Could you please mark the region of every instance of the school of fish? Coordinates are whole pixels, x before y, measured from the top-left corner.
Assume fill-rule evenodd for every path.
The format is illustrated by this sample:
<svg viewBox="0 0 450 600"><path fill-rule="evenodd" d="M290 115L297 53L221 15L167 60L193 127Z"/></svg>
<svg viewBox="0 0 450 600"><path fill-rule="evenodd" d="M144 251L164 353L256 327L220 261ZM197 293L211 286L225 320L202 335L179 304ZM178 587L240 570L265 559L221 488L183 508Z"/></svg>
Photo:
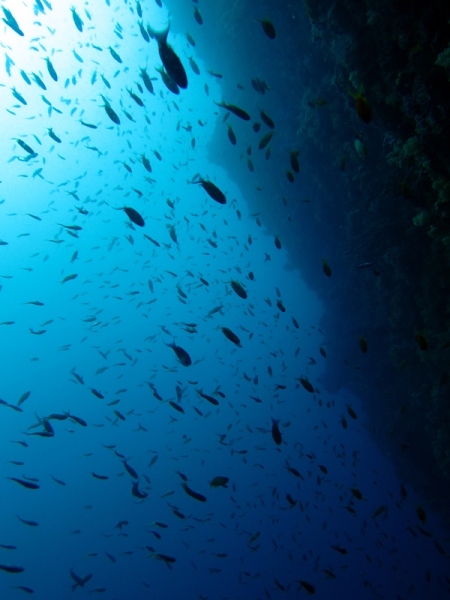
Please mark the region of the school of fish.
<svg viewBox="0 0 450 600"><path fill-rule="evenodd" d="M43 598L72 597L72 592L112 598L144 597L169 598L176 569L193 570L186 598L272 598L327 594L341 598L350 585L382 599L391 585L379 586L379 572L396 581L396 600L425 596L431 584L449 592L447 541L404 483L392 490L372 465L356 399L341 402L321 392L320 375L329 359L315 315L304 311L294 284L291 290L283 270L285 255L279 236L265 236L258 214L249 214L220 166L206 165L208 136L218 127L225 143L238 147L251 177L267 165L271 147L277 142L276 123L261 107L258 113L219 98L221 74L193 55L203 28L210 26L198 1L194 0L189 34L175 33L162 0L91 0L72 6L65 1L31 0L2 6L4 71L0 81L5 125L2 154L0 333L4 351L0 409L2 413L3 487L3 517L9 524L0 531L0 589L13 598L33 593ZM281 36L270 19L256 17L249 21L268 53ZM283 178L295 185L301 173L298 149L290 149ZM437 574L426 568L418 580L413 562L421 558L426 539ZM354 95L357 114L366 124L372 120L372 109L362 90ZM78 561L65 560L62 588L50 582L55 560L63 563L65 550ZM247 95L275 93L257 77L247 84ZM397 528L408 534L411 547L398 550ZM366 338L358 338L362 359L371 354ZM334 275L326 258L321 265L326 278ZM52 548L65 548L57 558Z"/></svg>

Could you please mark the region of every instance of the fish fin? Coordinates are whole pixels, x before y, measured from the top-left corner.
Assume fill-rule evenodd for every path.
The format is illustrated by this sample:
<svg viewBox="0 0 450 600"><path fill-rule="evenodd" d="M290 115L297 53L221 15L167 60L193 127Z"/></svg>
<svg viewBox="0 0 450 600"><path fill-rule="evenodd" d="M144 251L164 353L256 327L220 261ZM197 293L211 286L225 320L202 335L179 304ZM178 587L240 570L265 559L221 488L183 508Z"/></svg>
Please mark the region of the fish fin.
<svg viewBox="0 0 450 600"><path fill-rule="evenodd" d="M158 43L158 44L163 43L167 43L167 39L170 28L170 22L168 22L167 26L162 30L158 31L149 26L148 27L149 32L153 38L155 38Z"/></svg>

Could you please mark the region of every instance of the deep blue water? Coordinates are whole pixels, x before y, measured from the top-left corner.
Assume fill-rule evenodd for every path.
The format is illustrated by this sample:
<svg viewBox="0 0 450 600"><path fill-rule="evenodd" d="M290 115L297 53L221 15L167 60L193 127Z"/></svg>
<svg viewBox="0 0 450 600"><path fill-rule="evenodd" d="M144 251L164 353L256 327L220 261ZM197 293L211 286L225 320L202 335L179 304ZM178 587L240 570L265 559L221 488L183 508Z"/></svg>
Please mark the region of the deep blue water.
<svg viewBox="0 0 450 600"><path fill-rule="evenodd" d="M212 75L221 49L199 51L186 41L185 31L201 41L202 29L184 3L170 3L172 23L169 40L187 70L189 85L176 96L166 89L154 67L160 65L156 41L141 37L135 2L93 0L73 3L84 29L77 30L68 2L5 2L25 35L3 24L1 44L6 64L0 75L2 127L1 164L1 336L0 399L1 499L0 566L25 569L17 573L0 570L0 598L58 599L71 597L220 599L292 598L314 592L317 598L445 598L448 591L448 533L422 497L397 478L394 465L371 439L362 401L343 386L333 395L320 387L330 361L343 361L328 354L320 322L328 308L302 280L301 265L293 265L286 249L273 243L279 231L258 219L241 187L252 188L257 199L258 177L281 189L288 185L277 168L290 149L283 147L270 163L256 145L269 130L264 123L256 136L251 124L230 113L227 120L239 140L234 149L227 138L226 111L215 104L225 98L221 79ZM254 112L277 102L276 89L267 103L248 84L229 99L229 80L226 99ZM149 0L142 2L143 21L160 30L167 23L168 11ZM194 180L196 174L215 183L226 195L226 205L217 204ZM168 344L175 343L188 352L193 364L184 367ZM128 219L122 208L133 207L146 220L143 229ZM245 170L238 183L230 173L230 151ZM249 19L251 34L270 44L255 19ZM138 70L146 67L156 93L146 90ZM102 93L121 121L114 124L106 113ZM271 419L278 420L283 443L275 444ZM292 208L289 227L302 226L298 208ZM226 338L221 328L230 328L240 339L239 347ZM229 479L227 487L211 487L209 482L218 475ZM144 499L132 496L133 468ZM182 487L183 480L207 501L191 498ZM230 286L238 281L248 293L244 300ZM49 58L59 80L53 81L44 59ZM246 168L250 144L256 172ZM73 592L75 579L93 576ZM189 56L199 65L200 76L189 67ZM311 393L299 382L306 377L314 389ZM416 508L424 506L426 521L420 521ZM198 390L216 399L216 405L199 396ZM110 55L109 45L120 55L121 64ZM32 78L32 72L41 77L45 91ZM229 52L229 63L245 61ZM151 162L151 173L144 168L143 155ZM126 88L143 100L139 107ZM223 163L211 160L223 153ZM51 139L48 128L62 141Z"/></svg>

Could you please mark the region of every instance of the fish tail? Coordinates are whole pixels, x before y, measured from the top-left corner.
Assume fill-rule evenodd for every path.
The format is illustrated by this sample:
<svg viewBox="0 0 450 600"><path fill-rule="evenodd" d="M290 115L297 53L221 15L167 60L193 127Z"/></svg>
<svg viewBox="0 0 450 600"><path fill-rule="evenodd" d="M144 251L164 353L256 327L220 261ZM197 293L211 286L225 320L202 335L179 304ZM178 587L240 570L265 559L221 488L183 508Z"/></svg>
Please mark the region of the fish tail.
<svg viewBox="0 0 450 600"><path fill-rule="evenodd" d="M148 26L149 32L153 38L155 38L159 45L161 43L165 44L167 41L168 34L170 30L170 22L168 22L167 26L162 30L158 31L154 29L150 26Z"/></svg>

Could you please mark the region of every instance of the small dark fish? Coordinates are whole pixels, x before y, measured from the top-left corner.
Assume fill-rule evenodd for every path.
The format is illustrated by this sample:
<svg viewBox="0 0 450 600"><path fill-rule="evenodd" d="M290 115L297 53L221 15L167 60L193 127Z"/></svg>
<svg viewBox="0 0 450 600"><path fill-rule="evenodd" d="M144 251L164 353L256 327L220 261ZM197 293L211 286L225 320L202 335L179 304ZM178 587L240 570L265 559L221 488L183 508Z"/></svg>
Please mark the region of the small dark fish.
<svg viewBox="0 0 450 600"><path fill-rule="evenodd" d="M359 345L360 349L363 353L367 353L368 349L368 345L367 341L365 337L361 336L359 339Z"/></svg>
<svg viewBox="0 0 450 600"><path fill-rule="evenodd" d="M111 559L111 562L115 563L117 562L116 558L106 551L105 550L105 554L109 559L110 561Z"/></svg>
<svg viewBox="0 0 450 600"><path fill-rule="evenodd" d="M270 142L274 134L274 131L270 131L262 137L258 145L258 148L261 150L265 148Z"/></svg>
<svg viewBox="0 0 450 600"><path fill-rule="evenodd" d="M143 218L138 211L130 207L123 207L115 210L123 210L131 221L135 224L140 227L142 227L146 224Z"/></svg>
<svg viewBox="0 0 450 600"><path fill-rule="evenodd" d="M191 57L189 57L189 63L192 70L196 75L200 75L200 70L197 64L193 58Z"/></svg>
<svg viewBox="0 0 450 600"><path fill-rule="evenodd" d="M275 128L275 124L274 122L264 111L260 110L260 113L261 119L269 128L273 129Z"/></svg>
<svg viewBox="0 0 450 600"><path fill-rule="evenodd" d="M27 103L23 96L14 88L12 88L12 93L15 98L24 105L27 105Z"/></svg>
<svg viewBox="0 0 450 600"><path fill-rule="evenodd" d="M426 519L426 513L422 506L417 506L416 511L417 516L422 523L425 523Z"/></svg>
<svg viewBox="0 0 450 600"><path fill-rule="evenodd" d="M62 143L62 141L54 132L52 128L48 128L48 133L49 137L51 137L54 141L58 143Z"/></svg>
<svg viewBox="0 0 450 600"><path fill-rule="evenodd" d="M74 569L70 569L70 574L75 583L76 584L72 585L72 590L74 591L78 586L82 587L91 579L93 575L89 574L83 577L78 576L73 570Z"/></svg>
<svg viewBox="0 0 450 600"><path fill-rule="evenodd" d="M219 405L219 403L217 399L212 396L208 395L209 394L204 394L202 390L196 390L197 394L209 402L214 405Z"/></svg>
<svg viewBox="0 0 450 600"><path fill-rule="evenodd" d="M0 570L2 570L9 573L20 573L24 571L24 568L19 566L7 565L0 564Z"/></svg>
<svg viewBox="0 0 450 600"><path fill-rule="evenodd" d="M57 413L51 413L46 419L47 421L51 419L61 421L65 420L70 417L68 413L63 414Z"/></svg>
<svg viewBox="0 0 450 600"><path fill-rule="evenodd" d="M141 160L144 167L149 173L152 173L152 169L151 164L149 160L145 155L145 153L141 155Z"/></svg>
<svg viewBox="0 0 450 600"><path fill-rule="evenodd" d="M165 345L171 348L172 348L181 364L186 367L191 366L192 362L190 355L188 354L186 350L179 346L174 343L171 344L167 344Z"/></svg>
<svg viewBox="0 0 450 600"><path fill-rule="evenodd" d="M184 409L183 408L180 404L170 400L169 403L174 409L183 414L185 413Z"/></svg>
<svg viewBox="0 0 450 600"><path fill-rule="evenodd" d="M250 395L249 397L254 400L254 401L258 403L262 403L262 400L260 398Z"/></svg>
<svg viewBox="0 0 450 600"><path fill-rule="evenodd" d="M227 488L228 486L227 485L229 481L229 478L224 476L216 476L209 482L211 487L223 487Z"/></svg>
<svg viewBox="0 0 450 600"><path fill-rule="evenodd" d="M247 293L243 287L240 283L234 280L233 279L230 283L230 284L233 290L239 297L243 299L247 299Z"/></svg>
<svg viewBox="0 0 450 600"><path fill-rule="evenodd" d="M278 425L280 421L272 418L272 437L275 442L277 445L281 445L282 441L282 436Z"/></svg>
<svg viewBox="0 0 450 600"><path fill-rule="evenodd" d="M299 151L292 151L290 154L290 164L292 169L295 173L299 173L300 171L300 165L298 159Z"/></svg>
<svg viewBox="0 0 450 600"><path fill-rule="evenodd" d="M31 85L31 81L28 76L26 72L22 70L21 69L20 73L25 82L29 85Z"/></svg>
<svg viewBox="0 0 450 600"><path fill-rule="evenodd" d="M157 559L167 563L172 563L176 562L176 558L173 557L165 554L158 553L154 553L153 556Z"/></svg>
<svg viewBox="0 0 450 600"><path fill-rule="evenodd" d="M22 140L21 139L17 139L16 141L23 150L29 154L33 156L37 155L31 147Z"/></svg>
<svg viewBox="0 0 450 600"><path fill-rule="evenodd" d="M327 259L322 259L323 269L324 274L329 277L332 275L332 271L328 263Z"/></svg>
<svg viewBox="0 0 450 600"><path fill-rule="evenodd" d="M281 299L278 299L276 303L277 305L277 306L281 312L285 312L286 310L283 304Z"/></svg>
<svg viewBox="0 0 450 600"><path fill-rule="evenodd" d="M5 18L2 18L3 22L7 25L15 32L20 36L24 37L24 33L21 30L17 22L10 11L2 6L2 9L5 16Z"/></svg>
<svg viewBox="0 0 450 600"><path fill-rule="evenodd" d="M31 520L22 519L19 515L16 515L19 520L24 524L30 526L35 527L39 526L39 523L35 521Z"/></svg>
<svg viewBox="0 0 450 600"><path fill-rule="evenodd" d="M27 391L22 394L17 403L17 406L19 406L25 402L29 397L31 395L31 391ZM34 305L34 302L33 303Z"/></svg>
<svg viewBox="0 0 450 600"><path fill-rule="evenodd" d="M388 509L387 505L380 505L374 512L372 515L372 518L375 519L379 516L383 514L387 515L387 511Z"/></svg>
<svg viewBox="0 0 450 600"><path fill-rule="evenodd" d="M176 231L174 226L172 225L170 226L169 227L169 233L170 237L175 244L178 244L178 241Z"/></svg>
<svg viewBox="0 0 450 600"><path fill-rule="evenodd" d="M77 225L65 225L60 223L56 223L60 226L67 229L75 231L79 231L82 230L82 227Z"/></svg>
<svg viewBox="0 0 450 600"><path fill-rule="evenodd" d="M145 237L153 244L159 248L161 245L160 243L155 240L145 233L144 232L144 237Z"/></svg>
<svg viewBox="0 0 450 600"><path fill-rule="evenodd" d="M107 476L98 474L94 472L91 472L91 475L95 478L101 480L107 480L110 478Z"/></svg>
<svg viewBox="0 0 450 600"><path fill-rule="evenodd" d="M117 410L114 410L114 413L120 420L125 421L126 421L126 419L124 415Z"/></svg>
<svg viewBox="0 0 450 600"><path fill-rule="evenodd" d="M89 123L83 122L85 121L80 120L79 122L84 126L92 129L97 129L97 126Z"/></svg>
<svg viewBox="0 0 450 600"><path fill-rule="evenodd" d="M141 68L140 71L140 75L146 88L150 93L154 94L154 90L152 82L145 68Z"/></svg>
<svg viewBox="0 0 450 600"><path fill-rule="evenodd" d="M165 68L156 67L156 69L160 74L163 82L169 91L176 95L180 95L180 90L179 86L178 86L164 69Z"/></svg>
<svg viewBox="0 0 450 600"><path fill-rule="evenodd" d="M191 183L200 184L203 188L211 198L220 204L226 204L226 199L225 195L215 184L208 180L202 179L204 178L199 177L199 180L194 181Z"/></svg>
<svg viewBox="0 0 450 600"><path fill-rule="evenodd" d="M203 23L203 19L200 12L199 11L198 7L194 7L194 18L199 25L202 25Z"/></svg>
<svg viewBox="0 0 450 600"><path fill-rule="evenodd" d="M51 61L50 62L50 58L46 57L45 59L47 66L48 71L51 77L55 82L58 81L58 76L55 70Z"/></svg>
<svg viewBox="0 0 450 600"><path fill-rule="evenodd" d="M434 542L436 549L441 555L446 556L446 552L445 550L438 541L435 540Z"/></svg>
<svg viewBox="0 0 450 600"><path fill-rule="evenodd" d="M233 343L239 347L242 347L239 338L233 331L226 327L221 327L221 329L225 336Z"/></svg>
<svg viewBox="0 0 450 600"><path fill-rule="evenodd" d="M294 176L292 172L288 170L287 172L286 170L286 177L290 183L294 183L295 181L295 180Z"/></svg>
<svg viewBox="0 0 450 600"><path fill-rule="evenodd" d="M35 82L39 87L45 91L46 90L47 90L46 86L42 80L38 75L33 72L32 71L32 76Z"/></svg>
<svg viewBox="0 0 450 600"><path fill-rule="evenodd" d="M66 483L63 481L57 478L52 475L53 476L51 476L53 480L57 483L62 486L66 486Z"/></svg>
<svg viewBox="0 0 450 600"><path fill-rule="evenodd" d="M299 380L302 385L307 392L313 393L314 391L314 387L306 377L302 376Z"/></svg>
<svg viewBox="0 0 450 600"><path fill-rule="evenodd" d="M153 456L148 465L148 467L151 467L158 459L158 455L154 455L156 456Z"/></svg>
<svg viewBox="0 0 450 600"><path fill-rule="evenodd" d="M423 332L420 332L416 333L415 338L417 344L420 349L420 350L425 351L429 348L428 343L426 336Z"/></svg>
<svg viewBox="0 0 450 600"><path fill-rule="evenodd" d="M72 17L75 25L79 32L82 32L83 30L83 22L82 20L77 13L75 8L73 7L71 7Z"/></svg>
<svg viewBox="0 0 450 600"><path fill-rule="evenodd" d="M286 498L292 508L294 506L297 504L296 499L295 501L289 493L287 495L286 493Z"/></svg>
<svg viewBox="0 0 450 600"><path fill-rule="evenodd" d="M239 118L246 121L250 120L250 115L245 111L239 107L235 105L222 102L221 103L213 102L218 106L224 108Z"/></svg>
<svg viewBox="0 0 450 600"><path fill-rule="evenodd" d="M104 103L103 107L108 116L115 124L119 125L120 123L120 119L116 112L114 111L109 103L106 98L102 95L101 96L102 98Z"/></svg>
<svg viewBox="0 0 450 600"><path fill-rule="evenodd" d="M358 488L352 487L350 490L352 494L355 498L359 500L363 500L363 495L361 491Z"/></svg>
<svg viewBox="0 0 450 600"><path fill-rule="evenodd" d="M80 425L80 426L85 427L87 426L87 422L83 419L74 415L68 414L67 417L68 418Z"/></svg>
<svg viewBox="0 0 450 600"><path fill-rule="evenodd" d="M348 552L348 550L338 545L330 545L332 549L336 550L338 552L343 555L346 555Z"/></svg>
<svg viewBox="0 0 450 600"><path fill-rule="evenodd" d="M204 502L208 499L203 495L191 489L187 484L188 483L182 482L182 486L186 493L191 497L199 501Z"/></svg>
<svg viewBox="0 0 450 600"><path fill-rule="evenodd" d="M136 95L133 91L126 88L127 91L130 96L135 102L138 106L143 107L144 107L144 103L140 97Z"/></svg>
<svg viewBox="0 0 450 600"><path fill-rule="evenodd" d="M302 587L310 594L315 594L316 591L314 586L308 582L304 580L300 580L299 582L298 580L299 586L300 587L301 586Z"/></svg>
<svg viewBox="0 0 450 600"><path fill-rule="evenodd" d="M351 406L351 405L346 404L347 410L348 413L351 418L355 420L357 419L357 415L356 413Z"/></svg>
<svg viewBox="0 0 450 600"><path fill-rule="evenodd" d="M236 135L235 134L231 126L232 125L227 124L228 128L228 138L233 145L236 145L237 141Z"/></svg>
<svg viewBox="0 0 450 600"><path fill-rule="evenodd" d="M183 481L187 482L188 479L186 475L179 471L176 471L176 473L180 476Z"/></svg>
<svg viewBox="0 0 450 600"><path fill-rule="evenodd" d="M139 478L138 474L135 469L128 464L126 459L125 458L122 462L125 468L129 474L132 478L137 479Z"/></svg>
<svg viewBox="0 0 450 600"><path fill-rule="evenodd" d="M145 41L148 43L150 42L150 37L147 31L144 26L143 22L139 20L138 24L140 32Z"/></svg>
<svg viewBox="0 0 450 600"><path fill-rule="evenodd" d="M140 499L144 499L148 497L148 493L141 491L138 486L139 482L138 481L134 481L133 483L132 481L132 495Z"/></svg>
<svg viewBox="0 0 450 600"><path fill-rule="evenodd" d="M289 472L295 476L303 480L305 480L304 479L301 474L296 468L292 467L290 467L287 463L287 465L286 467Z"/></svg>
<svg viewBox="0 0 450 600"><path fill-rule="evenodd" d="M122 60L118 53L110 46L108 48L112 57L119 63L122 63Z"/></svg>
<svg viewBox="0 0 450 600"><path fill-rule="evenodd" d="M100 393L100 392L93 388L90 388L91 393L95 396L100 399L104 399L104 395Z"/></svg>
<svg viewBox="0 0 450 600"><path fill-rule="evenodd" d="M33 482L13 477L8 477L8 479L9 479L16 482L22 486L28 489L39 489L40 487L39 485Z"/></svg>
<svg viewBox="0 0 450 600"><path fill-rule="evenodd" d="M275 28L273 24L269 19L266 18L260 21L263 30L265 34L269 39L273 40L276 36L276 32Z"/></svg>

